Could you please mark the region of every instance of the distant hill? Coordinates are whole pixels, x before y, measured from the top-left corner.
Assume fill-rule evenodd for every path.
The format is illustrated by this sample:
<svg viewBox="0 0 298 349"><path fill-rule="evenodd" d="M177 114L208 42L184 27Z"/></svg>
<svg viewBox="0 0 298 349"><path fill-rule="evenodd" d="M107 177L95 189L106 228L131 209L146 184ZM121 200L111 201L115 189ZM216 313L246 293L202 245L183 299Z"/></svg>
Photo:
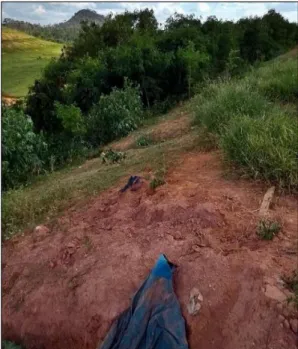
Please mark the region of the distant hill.
<svg viewBox="0 0 298 349"><path fill-rule="evenodd" d="M40 78L43 69L53 57L60 57L62 46L61 44L48 41L37 38L11 28L3 27L2 32L1 44L2 46L2 96L18 97L22 97L26 95L28 91L28 87L34 84L35 79Z"/></svg>
<svg viewBox="0 0 298 349"><path fill-rule="evenodd" d="M97 25L101 25L105 22L105 17L99 14L94 11L88 9L84 9L77 12L68 20L64 22L52 25L43 26L39 24L33 24L29 22L22 21L16 20L9 18L5 18L2 23L2 26L5 27L18 30L33 36L48 40L64 43L71 42L76 38L79 32L83 21L90 23L96 23Z"/></svg>
<svg viewBox="0 0 298 349"><path fill-rule="evenodd" d="M84 9L75 13L68 21L58 24L58 26L67 27L71 27L76 26L80 27L80 25L82 21L93 22L99 25L103 24L105 20L105 16L101 15L94 11L88 9Z"/></svg>

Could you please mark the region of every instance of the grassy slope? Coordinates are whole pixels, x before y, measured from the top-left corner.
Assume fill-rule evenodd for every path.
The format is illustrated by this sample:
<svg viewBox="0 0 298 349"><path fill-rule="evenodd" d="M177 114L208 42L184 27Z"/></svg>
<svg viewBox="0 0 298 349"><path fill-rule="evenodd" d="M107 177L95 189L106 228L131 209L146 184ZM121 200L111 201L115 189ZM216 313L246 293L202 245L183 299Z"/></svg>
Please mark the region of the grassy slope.
<svg viewBox="0 0 298 349"><path fill-rule="evenodd" d="M2 91L3 95L15 97L22 97L26 95L28 90L28 87L33 84L35 79L39 78L42 70L52 57L58 57L62 48L61 44L46 41L9 28L2 27Z"/></svg>
<svg viewBox="0 0 298 349"><path fill-rule="evenodd" d="M217 136L212 133L206 133L204 127L199 126L187 131L183 134L173 139L171 129L163 139L144 148L138 148L135 144L139 136L151 134L158 126L153 125L143 129L138 130L129 137L132 141L127 152L127 157L122 164L103 165L99 158L88 161L83 165L65 169L44 177L41 177L33 184L21 189L4 193L2 199L2 226L4 234L9 237L17 232L47 221L60 215L67 207L83 201L118 183L120 189L119 180L125 181L128 176L135 174L145 174L149 166L153 173L162 170L172 165L182 152L186 152L198 146L207 150L216 144ZM203 113L209 119L212 115L217 118L219 112L223 111L226 116L235 114L234 110L240 100L233 94L231 98L226 99L215 93L217 90L221 91L227 87L225 84L215 84L215 90L210 83L210 91L202 103L195 98L183 107L170 113L165 118L173 125L185 109L192 111L194 102L198 107L195 113L202 123ZM262 81L268 81L271 75L275 87L275 69L270 63L257 72L258 77L255 81L255 74L247 76L252 78L252 85L256 80L260 85L258 89L260 95L257 100L251 90L244 90L243 98L239 102L245 114L257 114L265 112L276 111L272 104L268 106L266 101L263 101L263 93L271 95L270 84L261 84ZM280 82L277 87L293 86L287 82L288 74L282 74L278 64L277 74L280 74ZM279 108L289 115L293 114L291 105L283 102L280 107L280 101L276 100ZM257 146L250 154L258 161L259 157L259 149ZM236 80L230 83L235 85L236 91L242 91L242 84ZM292 95L293 90L281 89L285 94ZM209 103L214 97L212 93L216 96L216 102ZM286 169L286 173L292 172L292 168ZM266 147L264 156L268 156ZM273 171L277 169L273 163ZM238 151L235 155L243 154ZM271 73L267 68L271 66ZM272 139L277 136L275 132ZM274 146L275 142L268 144ZM259 99L259 105L255 105ZM284 147L288 149L286 142ZM242 147L236 147L239 151ZM259 139L268 139L263 137Z"/></svg>

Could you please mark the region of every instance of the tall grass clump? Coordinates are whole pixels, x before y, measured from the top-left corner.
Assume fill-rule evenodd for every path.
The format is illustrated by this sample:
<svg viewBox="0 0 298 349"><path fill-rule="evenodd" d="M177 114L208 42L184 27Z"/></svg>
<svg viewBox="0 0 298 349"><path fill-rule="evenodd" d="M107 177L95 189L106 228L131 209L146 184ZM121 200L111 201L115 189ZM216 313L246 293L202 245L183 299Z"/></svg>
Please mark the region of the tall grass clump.
<svg viewBox="0 0 298 349"><path fill-rule="evenodd" d="M247 81L262 94L272 100L278 100L282 102L293 102L297 101L298 97L298 90L297 67L297 59L288 59L286 60L276 59L268 63L258 69L253 70L247 77Z"/></svg>
<svg viewBox="0 0 298 349"><path fill-rule="evenodd" d="M225 131L225 126L227 126L231 118L232 118L236 115L246 115L253 118L258 118L268 114L271 108L271 103L268 101L261 95L249 84L244 81L231 80L212 83L208 87L204 88L200 95L197 96L195 100L195 122L206 127L209 132L213 132L220 134Z"/></svg>
<svg viewBox="0 0 298 349"><path fill-rule="evenodd" d="M246 115L235 117L230 121L229 125L222 134L220 140L220 145L227 159L237 164L248 175L254 178L261 178L272 182L276 182L282 187L286 187L289 189L298 189L298 125L297 120L281 112L269 117L263 117L254 119Z"/></svg>

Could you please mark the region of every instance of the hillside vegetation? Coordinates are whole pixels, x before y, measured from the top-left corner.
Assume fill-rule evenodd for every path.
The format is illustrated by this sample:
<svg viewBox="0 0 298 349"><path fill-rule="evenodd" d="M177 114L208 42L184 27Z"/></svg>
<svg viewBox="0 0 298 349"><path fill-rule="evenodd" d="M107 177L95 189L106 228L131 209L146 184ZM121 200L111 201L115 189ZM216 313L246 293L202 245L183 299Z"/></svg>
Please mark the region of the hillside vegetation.
<svg viewBox="0 0 298 349"><path fill-rule="evenodd" d="M3 216L2 227L7 238L16 232L35 225L46 219L50 219L60 214L66 207L92 196L113 185L122 177L141 172L150 164L152 171L159 177L161 172L165 174L166 169L174 164L181 153L190 150L207 150L220 148L234 173L257 179L262 179L291 191L298 191L298 165L297 161L298 147L298 125L295 104L281 102L284 98L292 100L298 88L294 67L298 55L287 57L282 63L278 60L268 62L263 66L248 73L241 79L236 78L216 81L207 85L186 104L163 117L161 121L167 120L172 124L184 112L189 113L190 120L196 127L186 130L176 136L171 130L160 138L154 135L156 126L154 124L134 132L126 147L126 160L108 165L103 164L100 158L89 161L81 167L74 166L40 178L40 180L26 188L8 191L3 197ZM278 98L271 98L283 85L294 86ZM261 75L266 77L266 89L261 85L256 87L254 78ZM42 146L38 144L37 139L31 139L37 147L36 153L41 153ZM276 72L279 72L279 84L276 83ZM160 119L151 119L152 123ZM15 126L11 125L14 133ZM184 128L179 125L179 130Z"/></svg>
<svg viewBox="0 0 298 349"><path fill-rule="evenodd" d="M35 79L39 79L43 70L53 57L57 57L61 54L62 45L60 44L42 40L13 29L2 27L2 94L15 97L24 97L28 92L29 86L33 84Z"/></svg>
<svg viewBox="0 0 298 349"><path fill-rule="evenodd" d="M37 221L42 217L54 216L73 200L106 188L128 171L139 170L145 165L139 157L140 153L151 164L156 157L174 159L180 150L193 146L179 138L161 143L141 133L136 141L137 147L144 148L134 152L135 158L113 167L101 167L89 172L83 172L75 181L70 171L65 180L63 173L49 174L87 158L98 156L104 146L155 120L151 117L165 113L179 101L190 99L188 105L194 116L197 131L193 131L189 137L199 138L205 149L220 148L229 164L233 165L239 175L265 180L289 191L296 191L298 186L297 173L297 158L298 154L296 104L298 92L296 74L297 50L277 58L279 53L284 53L295 45L296 24L291 24L273 10L262 17L243 19L236 23L219 21L212 17L203 23L194 17L177 15L168 19L164 30L159 29L153 11L146 10L108 18L102 26L84 24L77 41L56 60L52 60L46 67L40 79L31 86L24 106L4 107L2 127L2 186L7 192L3 200L3 227L8 235ZM123 156L111 153L112 161ZM157 183L163 183L163 178L158 177ZM46 178L45 187L41 178Z"/></svg>

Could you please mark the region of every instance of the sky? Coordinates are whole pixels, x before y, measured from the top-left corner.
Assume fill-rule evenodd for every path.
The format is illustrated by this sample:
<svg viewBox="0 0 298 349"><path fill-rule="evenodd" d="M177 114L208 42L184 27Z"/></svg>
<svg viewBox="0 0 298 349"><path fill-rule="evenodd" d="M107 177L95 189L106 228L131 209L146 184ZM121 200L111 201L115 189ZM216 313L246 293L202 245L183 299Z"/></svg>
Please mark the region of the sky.
<svg viewBox="0 0 298 349"><path fill-rule="evenodd" d="M176 12L183 14L193 14L197 17L201 16L203 20L214 14L218 19L231 20L235 21L243 17L254 16L261 16L266 13L269 9L274 9L281 14L291 22L297 22L298 12L298 4L294 2L290 3L266 2L248 2L244 3L237 2L233 3L221 2L128 2L17 2L2 2L2 20L7 17L19 20L27 21L33 23L39 23L43 25L59 23L69 19L74 13L82 9L91 9L102 15L106 15L110 13L122 13L126 10L131 11L147 8L153 9L158 21L162 23L170 16Z"/></svg>

